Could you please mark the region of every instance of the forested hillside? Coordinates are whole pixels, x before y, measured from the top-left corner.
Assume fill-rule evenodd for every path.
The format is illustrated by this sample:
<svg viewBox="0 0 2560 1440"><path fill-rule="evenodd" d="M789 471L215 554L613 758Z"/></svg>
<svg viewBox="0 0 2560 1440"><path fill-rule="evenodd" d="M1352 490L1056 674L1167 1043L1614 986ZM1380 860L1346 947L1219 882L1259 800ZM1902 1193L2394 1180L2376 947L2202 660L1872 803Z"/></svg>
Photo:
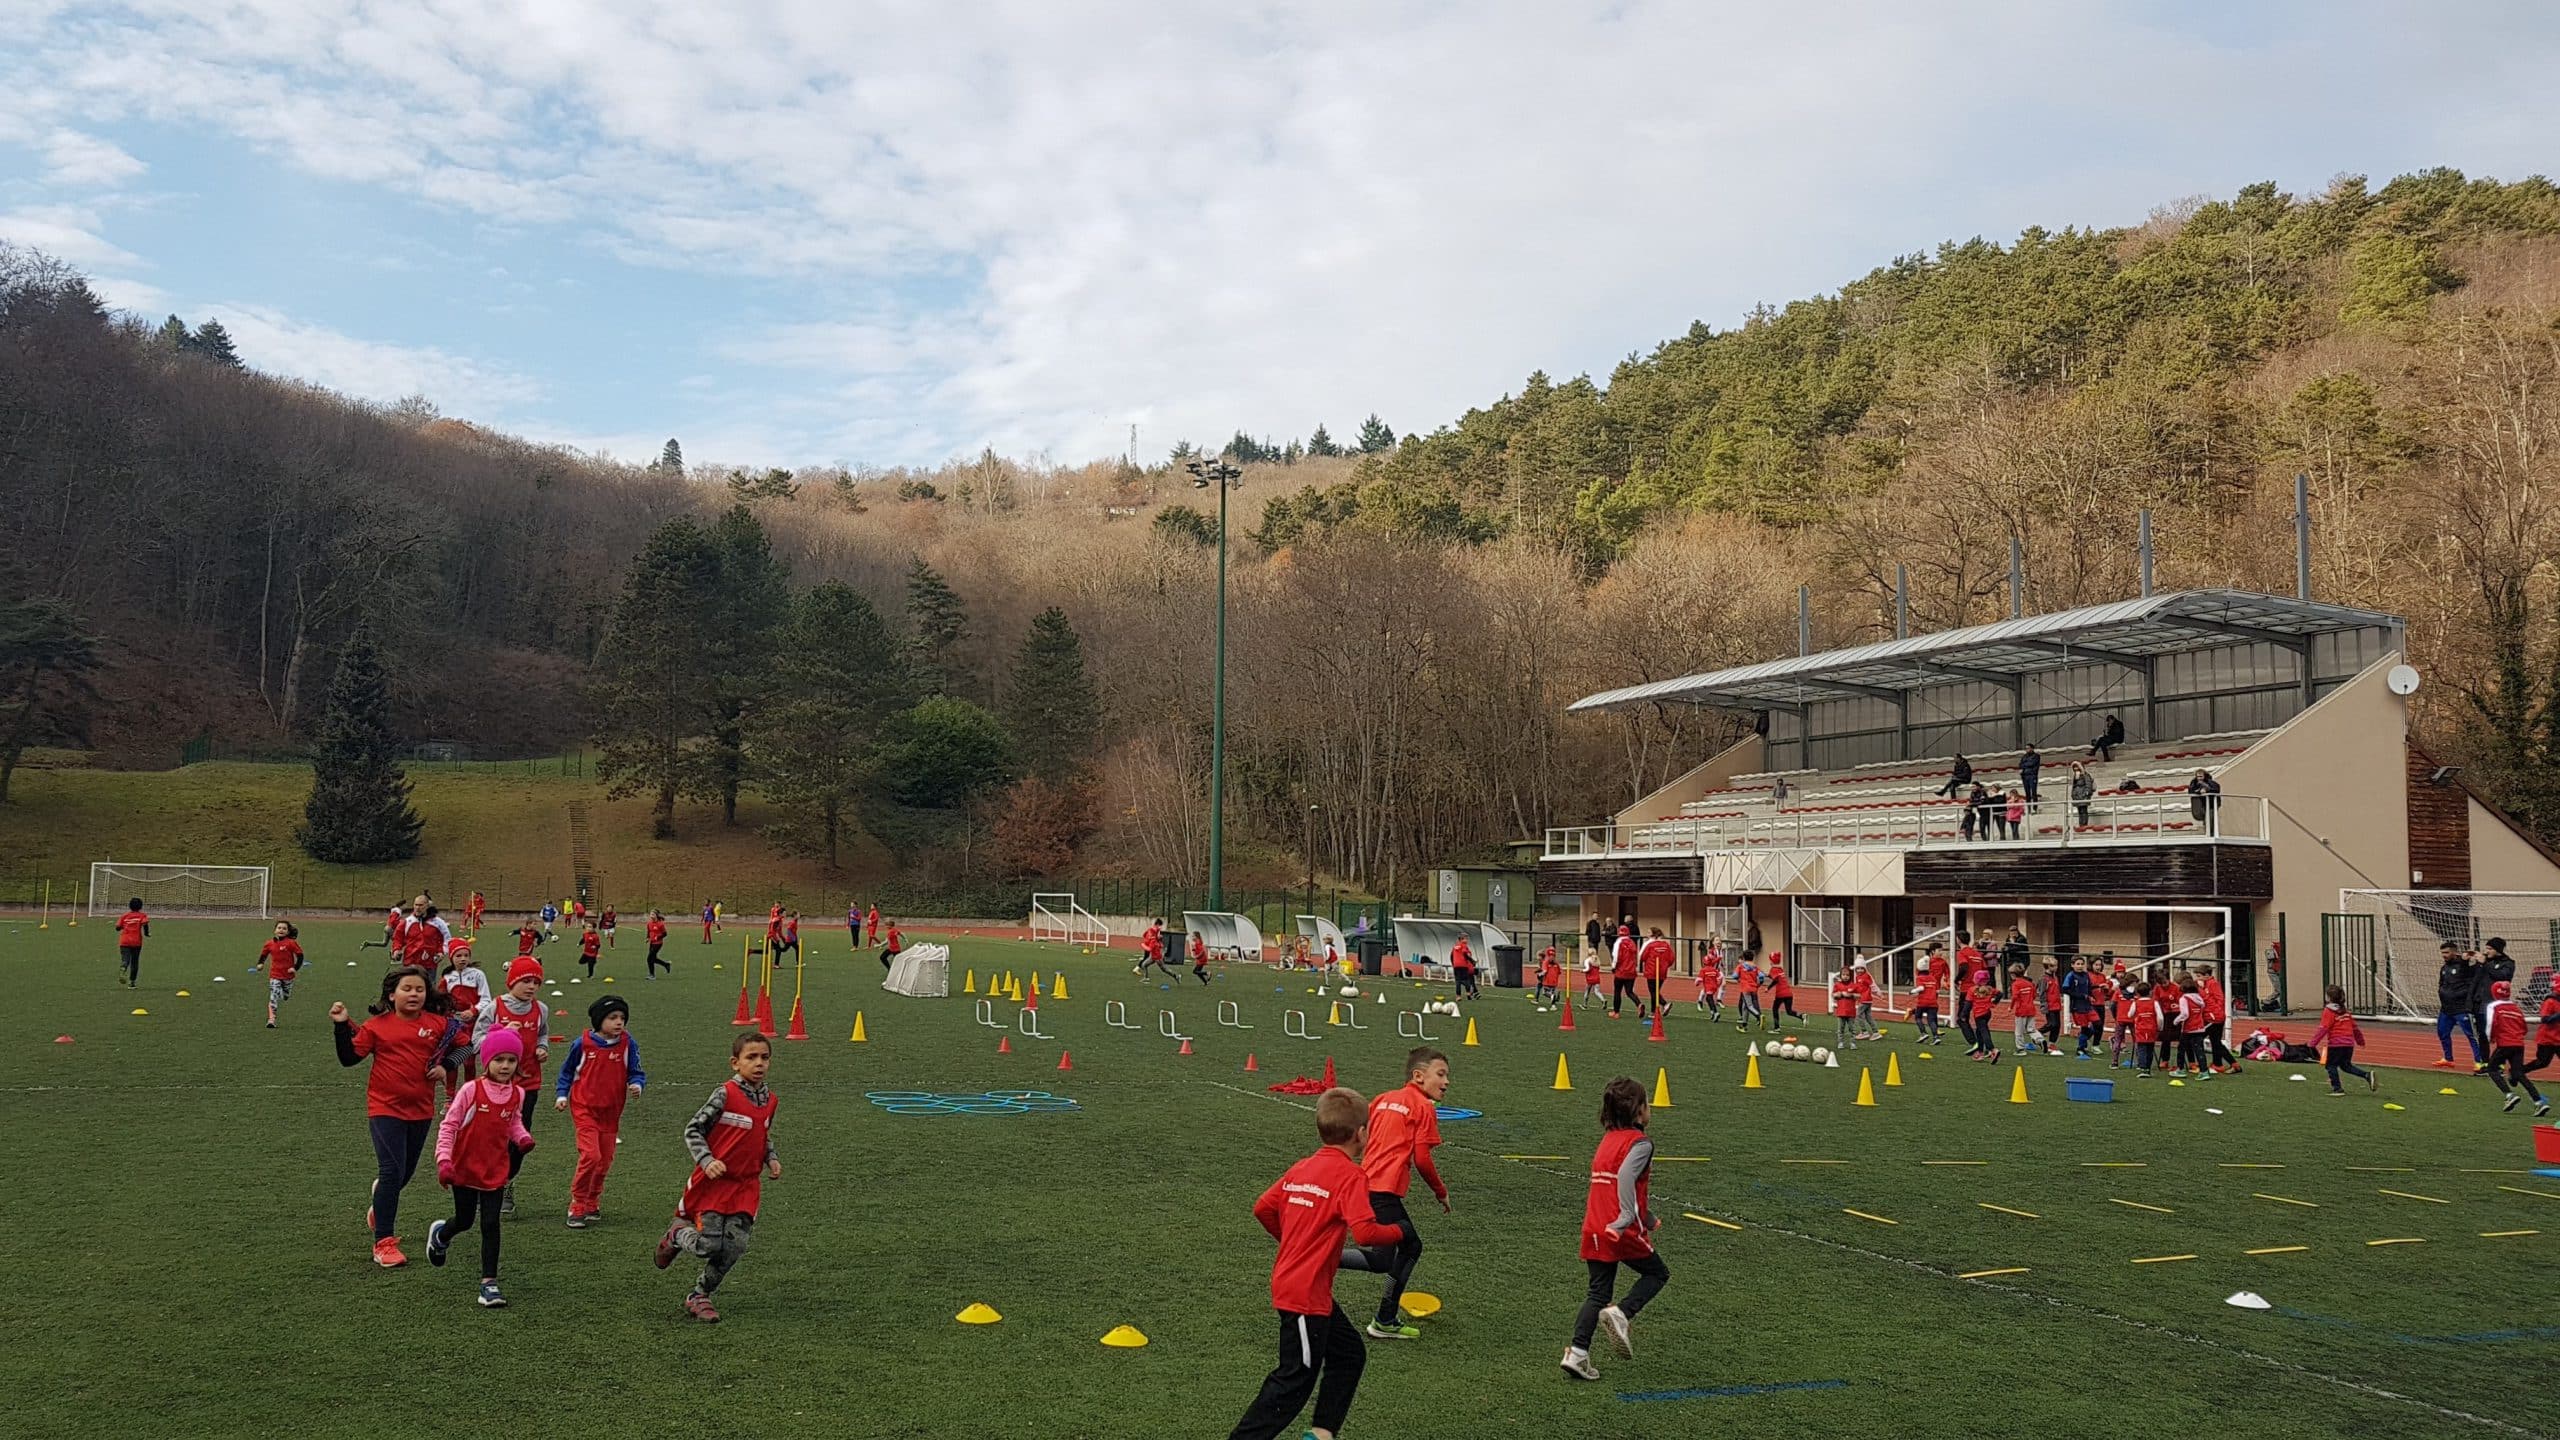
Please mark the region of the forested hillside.
<svg viewBox="0 0 2560 1440"><path fill-rule="evenodd" d="M1915 623L1933 629L2003 614L2010 539L2024 543L2031 609L2132 594L2134 511L2156 510L2163 582L2291 590L2291 476L2311 475L2317 593L2410 616L2427 738L2546 835L2560 834L2560 595L2560 188L2435 172L2291 197L2269 185L2165 208L2140 225L1948 244L1720 331L1699 323L1600 379L1539 376L1447 425L1398 438L1374 415L1352 443L1253 440L1270 417L1239 417L1230 683L1232 840L1271 879L1316 867L1367 884L1611 808L1694 762L1729 722L1681 712L1563 720L1580 693L1791 650L1795 585L1814 585L1818 644L1889 634L1894 566L1910 567ZM76 277L23 252L0 252L0 488L19 523L0 598L58 597L102 643L95 697L47 707L47 737L165 764L189 735L284 747L305 735L337 645L364 616L394 659L404 725L498 751L602 737L675 834L720 825L739 786L835 795L833 818L802 806L776 842L808 851L855 825L941 875L1072 869L1187 877L1203 870L1215 504L1170 463L1023 464L990 454L930 471L823 470L617 465L488 433L422 404L374 408L265 377L185 326L107 314ZM637 725L627 689L688 648L703 661L698 706ZM1038 700L1070 639L1090 684L1092 719L1062 752ZM721 574L751 575L757 619L718 633L693 629L741 594Z"/></svg>

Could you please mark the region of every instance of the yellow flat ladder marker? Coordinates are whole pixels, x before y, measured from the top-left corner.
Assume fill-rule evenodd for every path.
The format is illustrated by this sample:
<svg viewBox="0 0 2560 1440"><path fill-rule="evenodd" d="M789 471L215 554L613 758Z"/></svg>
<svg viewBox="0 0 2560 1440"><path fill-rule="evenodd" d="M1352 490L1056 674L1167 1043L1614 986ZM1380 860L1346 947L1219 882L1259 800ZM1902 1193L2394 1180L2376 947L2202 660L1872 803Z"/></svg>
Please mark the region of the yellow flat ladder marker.
<svg viewBox="0 0 2560 1440"><path fill-rule="evenodd" d="M2371 1240L2365 1243L2370 1247L2391 1246L2428 1243L2422 1236L2411 1238L2390 1238Z"/></svg>
<svg viewBox="0 0 2560 1440"><path fill-rule="evenodd" d="M2110 1202L2118 1205L2163 1214L2175 1214L2174 1209L2111 1197Z"/></svg>
<svg viewBox="0 0 2560 1440"><path fill-rule="evenodd" d="M2147 1162L2080 1162L2083 1168L2147 1168Z"/></svg>
<svg viewBox="0 0 2560 1440"><path fill-rule="evenodd" d="M1708 1163L1712 1157L1700 1156L1654 1156L1654 1163Z"/></svg>
<svg viewBox="0 0 2560 1440"><path fill-rule="evenodd" d="M2470 1169L2466 1168L2457 1172L2468 1174L2500 1174L2517 1175L2534 1173L2526 1170L2493 1168L2479 1169Z"/></svg>
<svg viewBox="0 0 2560 1440"><path fill-rule="evenodd" d="M1844 1208L1842 1213L1873 1222L1890 1226L1898 1225L1898 1221L1854 1209Z"/></svg>
<svg viewBox="0 0 2560 1440"><path fill-rule="evenodd" d="M2311 1247L2305 1245L2288 1245L2284 1246L2263 1247L2244 1250L2244 1254L2254 1256L2307 1252Z"/></svg>
<svg viewBox="0 0 2560 1440"><path fill-rule="evenodd" d="M2304 1208L2321 1208L2319 1204L2260 1192L2253 1192L2251 1197L2278 1203L2283 1203Z"/></svg>
<svg viewBox="0 0 2560 1440"><path fill-rule="evenodd" d="M2416 1167L2344 1167L2350 1173L2416 1173Z"/></svg>
<svg viewBox="0 0 2560 1440"><path fill-rule="evenodd" d="M1957 1278L1965 1280L2030 1273L2028 1266L2007 1268L1992 1269L1960 1274Z"/></svg>
<svg viewBox="0 0 2560 1440"><path fill-rule="evenodd" d="M1781 1159L1777 1163L1793 1165L1851 1165L1853 1161L1842 1159Z"/></svg>
<svg viewBox="0 0 2560 1440"><path fill-rule="evenodd" d="M2443 1205L2452 1202L2435 1197L2430 1197L2410 1192L2405 1192L2379 1187L2377 1193L2385 1195Z"/></svg>
<svg viewBox="0 0 2560 1440"><path fill-rule="evenodd" d="M2137 1265L2144 1265L2190 1261L2199 1257L2194 1254L2171 1255L2133 1259L2130 1263Z"/></svg>
<svg viewBox="0 0 2560 1440"><path fill-rule="evenodd" d="M2039 1219L2041 1215L1985 1202L1977 1202L1978 1207L1997 1212L2022 1218Z"/></svg>
<svg viewBox="0 0 2560 1440"><path fill-rule="evenodd" d="M2548 1192L2533 1189L2503 1185L2499 1185L2497 1189L2512 1193L2537 1196L2543 1198L2560 1199L2560 1193Z"/></svg>
<svg viewBox="0 0 2560 1440"><path fill-rule="evenodd" d="M2480 1232L2480 1238L2510 1238L2530 1236L2535 1236L2541 1234L2538 1230L2528 1229L2496 1232Z"/></svg>
<svg viewBox="0 0 2560 1440"><path fill-rule="evenodd" d="M1739 1231L1744 1228L1739 1224L1721 1219L1690 1212L1683 1212L1685 1218L1719 1228L1734 1231Z"/></svg>
<svg viewBox="0 0 2560 1440"><path fill-rule="evenodd" d="M2283 1163L2239 1163L2225 1162L2218 1164L2217 1168L2254 1169L2263 1169L2267 1170L2287 1168Z"/></svg>
<svg viewBox="0 0 2560 1440"><path fill-rule="evenodd" d="M1987 1166L1989 1162L1981 1160L1925 1160L1921 1162L1924 1166L1945 1166L1949 1167L1964 1166Z"/></svg>

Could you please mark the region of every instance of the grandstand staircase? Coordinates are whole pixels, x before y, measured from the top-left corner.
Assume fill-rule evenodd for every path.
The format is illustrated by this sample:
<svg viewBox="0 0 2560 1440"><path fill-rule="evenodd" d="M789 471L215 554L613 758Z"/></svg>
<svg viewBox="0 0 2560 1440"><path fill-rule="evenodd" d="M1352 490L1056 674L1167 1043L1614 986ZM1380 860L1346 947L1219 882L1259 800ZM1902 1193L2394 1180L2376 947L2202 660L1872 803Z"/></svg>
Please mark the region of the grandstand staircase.
<svg viewBox="0 0 2560 1440"><path fill-rule="evenodd" d="M569 801L568 818L573 878L572 895L578 899L594 903L594 876L591 816L589 804L583 798Z"/></svg>

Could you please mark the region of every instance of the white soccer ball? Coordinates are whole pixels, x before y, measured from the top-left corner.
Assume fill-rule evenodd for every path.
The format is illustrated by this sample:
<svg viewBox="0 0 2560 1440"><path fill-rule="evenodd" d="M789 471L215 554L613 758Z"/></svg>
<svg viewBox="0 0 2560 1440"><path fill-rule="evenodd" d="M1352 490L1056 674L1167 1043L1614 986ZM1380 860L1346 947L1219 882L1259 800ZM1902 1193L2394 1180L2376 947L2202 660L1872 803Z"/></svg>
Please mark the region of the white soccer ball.
<svg viewBox="0 0 2560 1440"><path fill-rule="evenodd" d="M1784 1057L1785 1047L1781 1041L1773 1039L1764 1044L1763 1053L1774 1058Z"/></svg>
<svg viewBox="0 0 2560 1440"><path fill-rule="evenodd" d="M1826 1063L1831 1057L1831 1051L1826 1047L1817 1047L1812 1050L1810 1058L1814 1063Z"/></svg>
<svg viewBox="0 0 2560 1440"><path fill-rule="evenodd" d="M1458 1003L1452 1000L1440 1002L1439 1013L1449 1016L1456 1016L1459 1011Z"/></svg>
<svg viewBox="0 0 2560 1440"><path fill-rule="evenodd" d="M1810 1058L1809 1047L1799 1043L1789 1045L1787 1051L1787 1058L1798 1061L1803 1061Z"/></svg>

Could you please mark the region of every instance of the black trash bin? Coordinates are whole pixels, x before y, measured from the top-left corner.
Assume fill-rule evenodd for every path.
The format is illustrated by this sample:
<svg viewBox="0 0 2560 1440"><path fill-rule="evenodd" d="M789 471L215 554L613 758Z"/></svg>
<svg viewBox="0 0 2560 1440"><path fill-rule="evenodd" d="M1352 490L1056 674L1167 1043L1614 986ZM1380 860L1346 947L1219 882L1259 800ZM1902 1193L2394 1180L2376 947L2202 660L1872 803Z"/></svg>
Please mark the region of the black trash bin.
<svg viewBox="0 0 2560 1440"><path fill-rule="evenodd" d="M1364 974L1377 977L1382 974L1385 957L1392 947L1392 941L1386 936L1378 934L1366 934L1355 939L1359 967Z"/></svg>
<svg viewBox="0 0 2560 1440"><path fill-rule="evenodd" d="M1517 944L1498 944L1493 947L1495 983L1498 988L1522 988L1525 947Z"/></svg>

